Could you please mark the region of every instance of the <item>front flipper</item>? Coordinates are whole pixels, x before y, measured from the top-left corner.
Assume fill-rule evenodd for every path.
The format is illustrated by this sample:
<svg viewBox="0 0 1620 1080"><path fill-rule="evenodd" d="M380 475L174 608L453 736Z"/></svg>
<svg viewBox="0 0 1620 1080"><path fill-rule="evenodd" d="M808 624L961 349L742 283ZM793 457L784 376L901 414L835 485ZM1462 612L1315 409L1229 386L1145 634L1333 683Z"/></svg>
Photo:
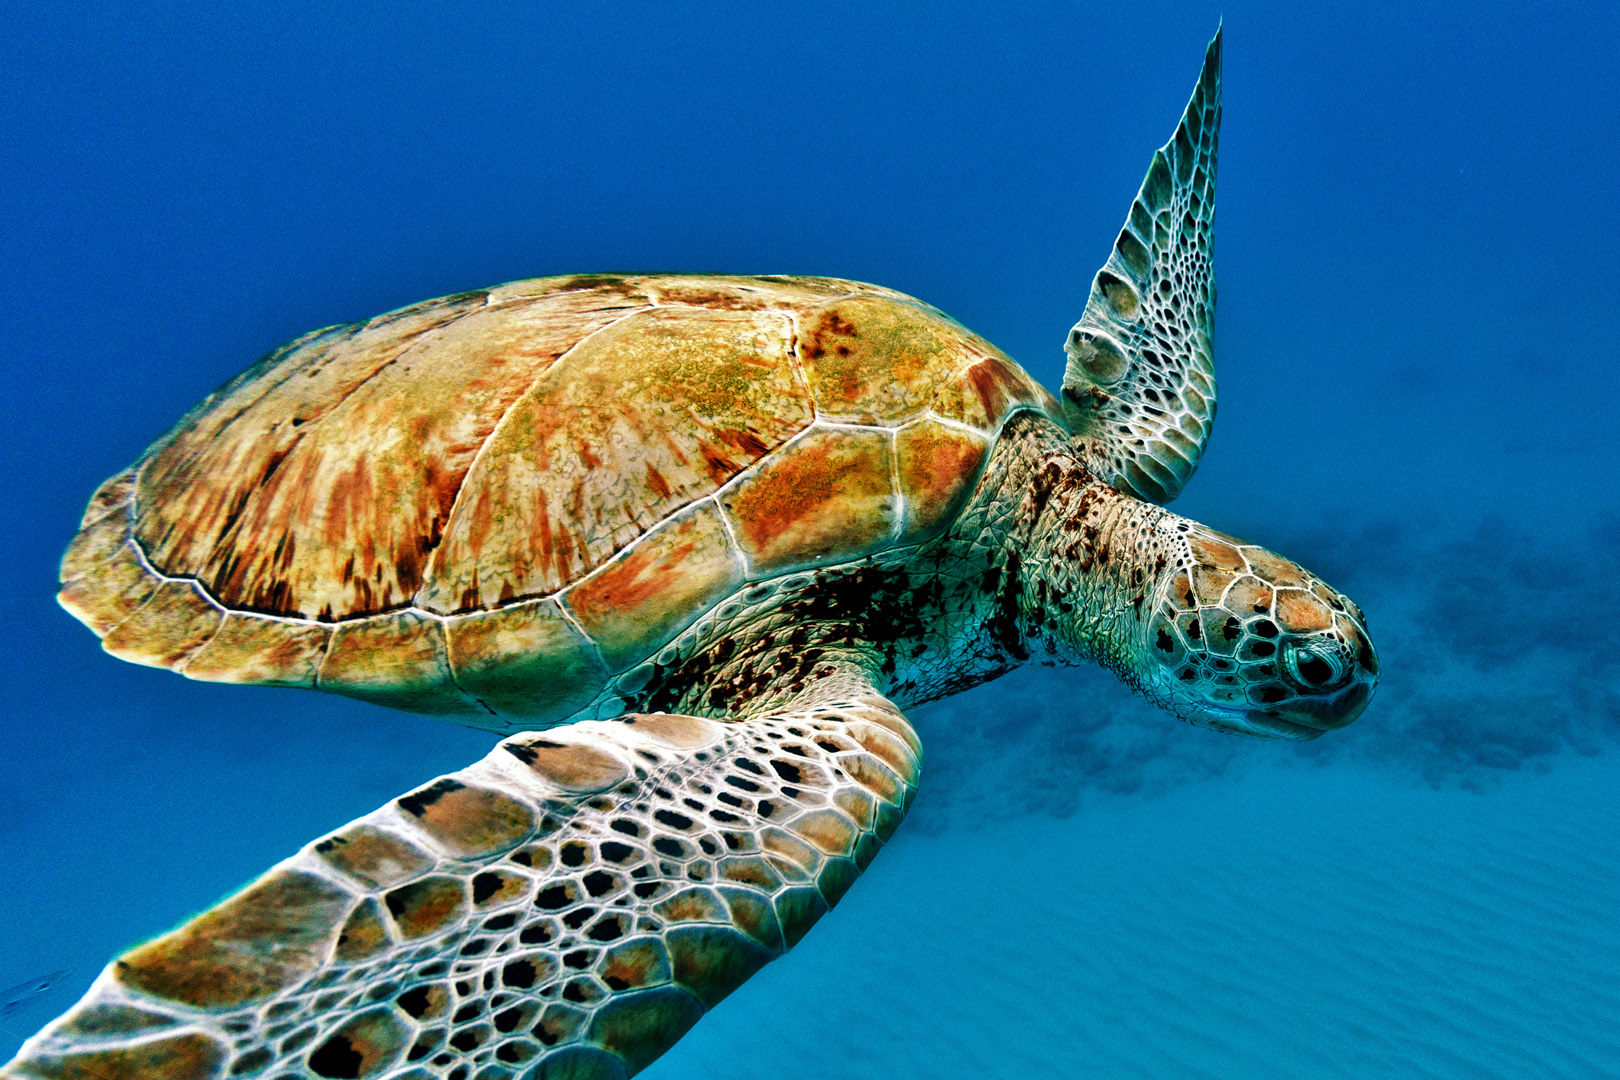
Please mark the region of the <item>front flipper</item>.
<svg viewBox="0 0 1620 1080"><path fill-rule="evenodd" d="M1197 467L1209 435L1216 406L1212 337L1215 297L1212 257L1217 145L1220 116L1221 34L1210 42L1200 77L1173 137L1155 156L1109 259L1095 277L1085 312L1068 337L1063 403L1090 471L1106 482L1148 501L1163 503L1175 498Z"/></svg>
<svg viewBox="0 0 1620 1080"><path fill-rule="evenodd" d="M898 824L914 791L921 755L914 731L892 704L869 692L834 693L764 716L723 722L673 714L642 714L513 736L480 762L413 792L301 851L225 902L112 963L75 1007L25 1044L0 1080L200 1080L204 1078L457 1080L622 1078L646 1067L724 996L797 941L844 893Z"/></svg>

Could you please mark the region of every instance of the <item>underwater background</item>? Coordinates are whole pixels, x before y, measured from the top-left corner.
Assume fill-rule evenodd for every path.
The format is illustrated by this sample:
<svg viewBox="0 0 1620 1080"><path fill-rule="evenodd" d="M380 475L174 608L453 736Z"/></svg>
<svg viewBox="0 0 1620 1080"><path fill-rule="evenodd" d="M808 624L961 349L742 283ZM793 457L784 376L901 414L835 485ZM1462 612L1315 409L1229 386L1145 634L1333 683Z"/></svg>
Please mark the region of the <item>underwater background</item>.
<svg viewBox="0 0 1620 1080"><path fill-rule="evenodd" d="M321 694L200 684L112 660L54 601L56 564L89 495L210 390L271 347L312 328L503 280L574 271L663 270L833 275L881 283L939 305L1057 386L1064 342L1156 148L1171 134L1220 16L1227 31L1217 247L1219 418L1203 466L1176 510L1294 557L1361 602L1382 655L1382 687L1355 726L1302 746L1234 739L1175 723L1095 671L1031 669L916 712L928 756L920 799L887 851L812 936L707 1017L647 1077L1620 1077L1620 732L1619 245L1620 17L1613 5L1471 4L859 4L375 5L278 3L10 5L0 17L0 503L7 674L0 687L0 1056L72 1002L114 953L208 905L318 835L488 751L489 735Z"/></svg>

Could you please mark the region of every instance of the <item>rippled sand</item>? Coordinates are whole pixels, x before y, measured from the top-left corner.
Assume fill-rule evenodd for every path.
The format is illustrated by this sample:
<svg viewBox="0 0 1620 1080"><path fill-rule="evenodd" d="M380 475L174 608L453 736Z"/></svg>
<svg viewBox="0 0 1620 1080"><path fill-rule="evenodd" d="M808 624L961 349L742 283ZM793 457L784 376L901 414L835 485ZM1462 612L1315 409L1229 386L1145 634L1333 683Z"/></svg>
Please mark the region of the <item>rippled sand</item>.
<svg viewBox="0 0 1620 1080"><path fill-rule="evenodd" d="M840 906L803 944L723 1005L647 1075L652 1080L691 1076L861 1078L888 1077L1367 1078L1613 1077L1620 1066L1620 873L1620 829L1613 824L1613 793L1620 788L1620 757L1565 760L1548 775L1517 774L1487 795L1426 787L1356 767L1290 768L1190 785L1158 798L1114 800L1068 820L1033 818L934 836L902 834Z"/></svg>

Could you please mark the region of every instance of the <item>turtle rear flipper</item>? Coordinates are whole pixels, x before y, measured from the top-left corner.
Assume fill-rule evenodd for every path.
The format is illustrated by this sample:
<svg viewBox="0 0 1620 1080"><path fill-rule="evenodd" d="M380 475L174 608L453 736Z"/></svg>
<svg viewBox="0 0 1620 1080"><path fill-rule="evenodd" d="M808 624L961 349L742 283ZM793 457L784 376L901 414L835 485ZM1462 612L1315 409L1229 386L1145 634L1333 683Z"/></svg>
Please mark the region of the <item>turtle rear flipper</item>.
<svg viewBox="0 0 1620 1080"><path fill-rule="evenodd" d="M1221 33L1209 43L1200 77L1172 139L1155 155L1109 259L1095 277L1085 312L1071 331L1065 347L1068 359L1063 386L1064 408L1093 473L1113 485L1149 501L1163 503L1175 498L1197 467L1208 438L1216 407L1212 338L1215 297L1212 256L1217 144L1220 119Z"/></svg>
<svg viewBox="0 0 1620 1080"><path fill-rule="evenodd" d="M75 1007L27 1043L0 1075L5 1080L101 1076L177 1080L225 1077L309 1078L472 1075L486 1065L534 1076L622 1078L640 1071L758 968L796 943L843 894L898 824L914 790L920 759L916 737L900 712L877 693L826 680L795 708L728 722L671 714L637 714L511 737L479 763L426 785L306 848L236 895L113 963Z"/></svg>

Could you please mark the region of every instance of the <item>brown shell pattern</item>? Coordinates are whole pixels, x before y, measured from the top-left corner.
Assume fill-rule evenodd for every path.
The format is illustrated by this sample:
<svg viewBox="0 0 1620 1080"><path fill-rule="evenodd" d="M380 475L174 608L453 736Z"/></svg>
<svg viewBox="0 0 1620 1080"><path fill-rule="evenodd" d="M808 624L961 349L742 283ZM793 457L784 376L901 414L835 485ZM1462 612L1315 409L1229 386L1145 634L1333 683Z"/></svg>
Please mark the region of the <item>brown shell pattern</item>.
<svg viewBox="0 0 1620 1080"><path fill-rule="evenodd" d="M563 716L589 702L612 674L639 662L744 583L926 540L948 525L1009 413L1024 407L1062 416L1053 397L996 348L920 301L874 286L831 279L600 275L537 279L426 302L361 323L319 330L274 352L200 404L134 467L99 489L63 562L61 601L121 657L210 680L312 686L419 711L464 714L470 723L502 728L490 716Z"/></svg>

